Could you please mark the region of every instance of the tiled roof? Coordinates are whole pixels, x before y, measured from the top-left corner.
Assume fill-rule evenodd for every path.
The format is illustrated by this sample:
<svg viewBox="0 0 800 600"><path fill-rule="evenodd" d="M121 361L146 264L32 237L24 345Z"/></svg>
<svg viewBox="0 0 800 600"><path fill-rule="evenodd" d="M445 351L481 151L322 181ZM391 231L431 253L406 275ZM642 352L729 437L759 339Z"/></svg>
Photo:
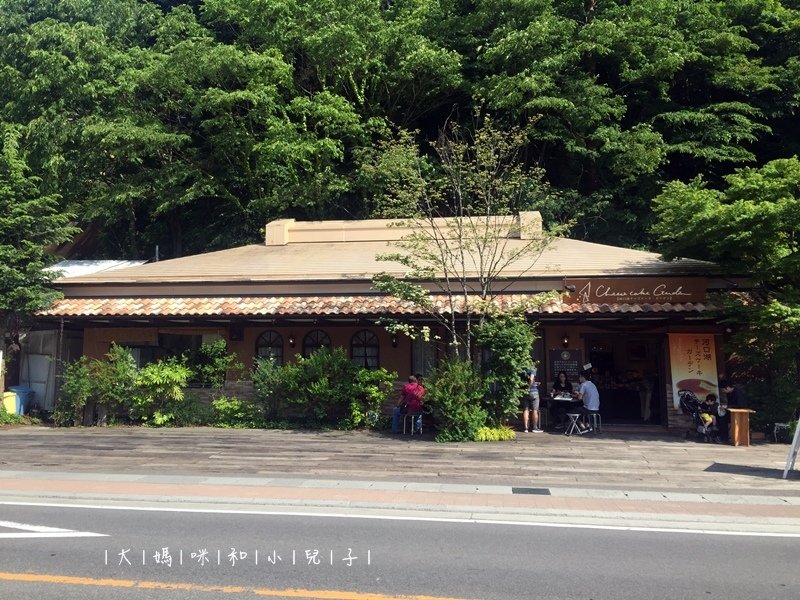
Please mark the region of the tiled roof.
<svg viewBox="0 0 800 600"><path fill-rule="evenodd" d="M320 316L393 314L407 315L425 313L419 307L390 296L370 295L352 295L348 296L276 296L254 297L158 297L136 298L66 298L56 301L52 307L39 313L40 316L79 317L117 317L238 316L244 317L263 316L311 315ZM714 308L710 304L696 303L660 303L570 304L557 300L528 310L529 314L668 313L702 313ZM530 302L530 296L522 294L506 294L496 297L495 302L502 308L509 308ZM446 296L435 296L434 303L441 313L449 312ZM459 302L455 311L463 311L463 303Z"/></svg>

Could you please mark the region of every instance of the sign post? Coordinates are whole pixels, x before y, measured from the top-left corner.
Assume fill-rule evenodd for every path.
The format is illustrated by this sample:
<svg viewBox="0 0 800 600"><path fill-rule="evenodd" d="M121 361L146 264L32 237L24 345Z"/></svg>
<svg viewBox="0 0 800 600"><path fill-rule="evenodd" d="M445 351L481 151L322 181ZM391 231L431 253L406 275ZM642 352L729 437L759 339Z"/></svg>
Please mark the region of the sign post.
<svg viewBox="0 0 800 600"><path fill-rule="evenodd" d="M793 437L793 441L788 454L785 468L783 474L783 479L786 479L790 470L794 469L796 459L798 452L800 441L800 424L795 426L795 432Z"/></svg>

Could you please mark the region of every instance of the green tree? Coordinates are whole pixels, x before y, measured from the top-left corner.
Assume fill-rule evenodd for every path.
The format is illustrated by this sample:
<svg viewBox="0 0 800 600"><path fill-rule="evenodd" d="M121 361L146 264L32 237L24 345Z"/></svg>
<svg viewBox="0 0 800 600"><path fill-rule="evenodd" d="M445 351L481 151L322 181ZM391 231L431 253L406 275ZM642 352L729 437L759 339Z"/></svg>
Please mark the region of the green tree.
<svg viewBox="0 0 800 600"><path fill-rule="evenodd" d="M427 176L420 165L411 184L394 190L397 204L416 207L416 215L399 222L411 231L395 244L400 251L381 255L377 259L398 263L408 270L402 278L384 271L373 278L373 284L377 289L412 303L424 310L446 331L451 352L469 358L472 350L473 322L481 323L495 296L527 272L552 238L552 231L543 231L539 214L525 211L547 197L549 191L539 170L524 170L516 158L526 133L520 128L502 132L488 122L472 134L455 125L443 133L435 148L440 161L440 171ZM439 306L435 295L444 296L445 307ZM518 220L512 215L521 212Z"/></svg>
<svg viewBox="0 0 800 600"><path fill-rule="evenodd" d="M735 330L729 348L742 362L739 373L752 384L758 407L765 409L759 419L785 420L800 404L800 396L795 383L800 375L800 227L800 161L795 157L772 161L760 168L744 168L725 178L725 189L713 189L699 177L689 183L671 182L654 201L658 221L652 230L660 241L665 257L687 256L715 261L729 274L751 277L754 290L745 294L731 293L717 299L730 326Z"/></svg>
<svg viewBox="0 0 800 600"><path fill-rule="evenodd" d="M18 128L0 125L0 337L0 382L3 381L5 351L7 341L16 344L19 331L30 314L47 306L56 298L56 294L48 285L56 274L46 269L55 259L46 252L46 247L67 240L76 230L70 226L70 215L59 211L57 196L41 194L40 180L30 174L24 158L20 155L18 143L20 132Z"/></svg>
<svg viewBox="0 0 800 600"><path fill-rule="evenodd" d="M489 387L489 392L482 402L485 409L491 426L499 427L505 419L516 414L518 410L520 399L527 391L527 380L523 377L526 368L536 367L532 364L531 351L536 338L534 328L523 315L509 313L492 315L486 318L477 331L477 341L482 350L486 352L486 359L482 366L486 372L485 379Z"/></svg>

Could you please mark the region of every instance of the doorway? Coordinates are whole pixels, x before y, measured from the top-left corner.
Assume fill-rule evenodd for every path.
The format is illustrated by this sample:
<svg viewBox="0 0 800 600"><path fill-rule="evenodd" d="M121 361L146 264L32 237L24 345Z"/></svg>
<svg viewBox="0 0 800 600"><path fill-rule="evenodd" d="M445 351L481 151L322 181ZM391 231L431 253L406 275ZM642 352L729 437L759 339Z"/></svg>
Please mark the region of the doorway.
<svg viewBox="0 0 800 600"><path fill-rule="evenodd" d="M663 400L663 346L665 339L664 335L616 334L591 334L586 336L589 361L592 365L593 380L600 393L601 411L605 423L613 424L666 424L665 407Z"/></svg>

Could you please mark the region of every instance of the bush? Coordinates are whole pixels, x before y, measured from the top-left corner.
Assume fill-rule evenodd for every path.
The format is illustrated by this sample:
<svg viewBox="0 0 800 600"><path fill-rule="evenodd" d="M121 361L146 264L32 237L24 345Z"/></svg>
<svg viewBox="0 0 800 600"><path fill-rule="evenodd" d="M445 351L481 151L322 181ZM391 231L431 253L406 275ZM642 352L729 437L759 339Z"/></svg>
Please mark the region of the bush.
<svg viewBox="0 0 800 600"><path fill-rule="evenodd" d="M298 356L295 364L280 366L270 359L257 359L252 375L258 401L269 419L276 419L286 416L284 412L287 408L305 424L313 427L330 426L346 429L377 425L379 413L392 390L396 375L383 369L359 369L341 348L330 350L323 348L306 358Z"/></svg>
<svg viewBox="0 0 800 600"><path fill-rule="evenodd" d="M381 409L388 400L393 390L394 383L397 378L397 373L388 371L383 368L373 370L365 369L359 370L354 382L349 417L342 423L343 427L350 429L365 426L376 428L378 427Z"/></svg>
<svg viewBox="0 0 800 600"><path fill-rule="evenodd" d="M516 432L507 426L501 426L499 427L482 427L477 431L476 441L507 441L516 439Z"/></svg>
<svg viewBox="0 0 800 600"><path fill-rule="evenodd" d="M69 363L64 370L63 380L59 396L52 416L55 426L70 426L74 424L81 424L84 408L93 392L92 380L90 373L90 359L84 355L77 360Z"/></svg>
<svg viewBox="0 0 800 600"><path fill-rule="evenodd" d="M222 339L202 344L198 351L195 364L191 367L202 385L216 389L222 389L229 372L241 373L245 366L238 361L235 353L228 352L226 341Z"/></svg>
<svg viewBox="0 0 800 600"><path fill-rule="evenodd" d="M180 415L186 411L187 405L185 394L185 389L192 373L183 359L170 358L165 360L149 364L139 370L134 393L132 397L131 416L147 424L161 426L175 423Z"/></svg>
<svg viewBox="0 0 800 600"><path fill-rule="evenodd" d="M8 413L2 403L0 403L0 425L15 424L22 425L30 423L36 423L40 421L38 419L28 418L21 415L13 414Z"/></svg>
<svg viewBox="0 0 800 600"><path fill-rule="evenodd" d="M481 406L481 402L487 391L486 384L470 363L458 358L451 358L441 363L427 380L425 402L436 414L440 426L436 441L442 442L451 441L471 441L477 439L478 431L485 425L487 416L486 410Z"/></svg>
<svg viewBox="0 0 800 600"><path fill-rule="evenodd" d="M258 406L251 402L243 401L235 397L220 396L212 401L212 405L214 414L214 425L219 427L236 428L258 427L264 424L262 412Z"/></svg>
<svg viewBox="0 0 800 600"><path fill-rule="evenodd" d="M252 374L252 379L256 394L256 401L261 404L264 414L270 419L277 419L284 416L284 409L292 396L298 392L300 373L298 368L294 365L286 365L282 367L271 358L256 358Z"/></svg>
<svg viewBox="0 0 800 600"><path fill-rule="evenodd" d="M128 412L136 387L137 371L135 361L130 351L113 343L104 360L93 359L83 356L66 367L58 400L53 415L55 425L64 426L82 423L85 411L97 409L101 421L105 421L106 415L115 415ZM94 423L94 414L88 414L87 418Z"/></svg>

